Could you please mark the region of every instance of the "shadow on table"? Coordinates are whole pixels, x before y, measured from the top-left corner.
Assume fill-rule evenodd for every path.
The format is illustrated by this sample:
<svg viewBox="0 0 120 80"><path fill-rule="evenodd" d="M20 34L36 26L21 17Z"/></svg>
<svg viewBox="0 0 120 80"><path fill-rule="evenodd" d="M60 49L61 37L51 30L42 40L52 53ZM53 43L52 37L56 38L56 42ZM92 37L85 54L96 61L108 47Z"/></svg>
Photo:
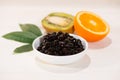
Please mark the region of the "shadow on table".
<svg viewBox="0 0 120 80"><path fill-rule="evenodd" d="M50 64L40 60L40 59L36 57L35 59L38 66L41 68L50 72L59 73L71 73L80 71L88 67L91 61L89 56L87 55L86 54L83 58L73 63L69 64L62 65L58 65Z"/></svg>
<svg viewBox="0 0 120 80"><path fill-rule="evenodd" d="M112 42L112 40L108 37L107 37L102 40L95 42L90 42L88 43L89 49L100 49L108 47Z"/></svg>

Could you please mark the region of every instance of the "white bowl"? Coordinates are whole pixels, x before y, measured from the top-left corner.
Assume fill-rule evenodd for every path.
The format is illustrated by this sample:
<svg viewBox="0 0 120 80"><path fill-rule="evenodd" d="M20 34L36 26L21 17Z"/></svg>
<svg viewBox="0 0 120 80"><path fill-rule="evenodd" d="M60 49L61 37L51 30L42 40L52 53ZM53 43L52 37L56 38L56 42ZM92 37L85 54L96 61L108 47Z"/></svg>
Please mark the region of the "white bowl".
<svg viewBox="0 0 120 80"><path fill-rule="evenodd" d="M40 43L40 38L41 38L45 35L43 35L39 37L34 40L32 45L33 49L35 52L38 58L42 60L43 61L53 64L67 64L72 63L80 59L86 54L86 50L88 49L88 44L86 40L79 36L78 35L70 34L72 36L77 39L80 39L81 40L83 45L85 49L85 50L79 53L73 55L61 56L57 56L45 54L37 50L38 47Z"/></svg>

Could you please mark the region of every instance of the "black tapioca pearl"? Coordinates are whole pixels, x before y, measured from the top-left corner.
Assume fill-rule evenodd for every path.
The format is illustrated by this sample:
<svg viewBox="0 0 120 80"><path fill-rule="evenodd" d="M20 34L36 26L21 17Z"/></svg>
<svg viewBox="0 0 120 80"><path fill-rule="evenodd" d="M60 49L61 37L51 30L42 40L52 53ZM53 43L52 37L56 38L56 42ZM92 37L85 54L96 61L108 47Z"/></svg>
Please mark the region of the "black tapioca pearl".
<svg viewBox="0 0 120 80"><path fill-rule="evenodd" d="M65 46L65 42L61 41L59 41L59 45L60 47L64 47Z"/></svg>
<svg viewBox="0 0 120 80"><path fill-rule="evenodd" d="M68 39L65 39L64 41L66 44L72 42Z"/></svg>
<svg viewBox="0 0 120 80"><path fill-rule="evenodd" d="M64 46L67 48L73 48L75 46L71 43L68 43Z"/></svg>
<svg viewBox="0 0 120 80"><path fill-rule="evenodd" d="M45 50L46 48L46 46L42 46L42 50Z"/></svg>
<svg viewBox="0 0 120 80"><path fill-rule="evenodd" d="M62 34L58 36L58 40L62 41L63 40L65 39L65 36Z"/></svg>
<svg viewBox="0 0 120 80"><path fill-rule="evenodd" d="M64 34L65 38L69 37L69 35L70 34L66 33Z"/></svg>
<svg viewBox="0 0 120 80"><path fill-rule="evenodd" d="M58 37L60 35L63 34L60 30L57 34Z"/></svg>
<svg viewBox="0 0 120 80"><path fill-rule="evenodd" d="M54 46L58 45L59 41L58 40L54 40L53 43L53 45L56 45Z"/></svg>

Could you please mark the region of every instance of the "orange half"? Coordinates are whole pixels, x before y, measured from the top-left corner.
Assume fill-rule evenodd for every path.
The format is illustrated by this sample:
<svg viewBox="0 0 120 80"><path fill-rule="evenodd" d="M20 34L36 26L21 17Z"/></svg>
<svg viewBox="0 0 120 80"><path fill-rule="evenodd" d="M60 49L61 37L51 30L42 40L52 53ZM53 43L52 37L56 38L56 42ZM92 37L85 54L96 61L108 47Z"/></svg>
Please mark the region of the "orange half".
<svg viewBox="0 0 120 80"><path fill-rule="evenodd" d="M102 39L110 32L110 28L108 24L106 23L108 22L106 22L99 16L94 13L86 11L81 11L77 13L74 19L74 24L75 32L80 36L81 36L87 40L87 41L92 42L97 41Z"/></svg>

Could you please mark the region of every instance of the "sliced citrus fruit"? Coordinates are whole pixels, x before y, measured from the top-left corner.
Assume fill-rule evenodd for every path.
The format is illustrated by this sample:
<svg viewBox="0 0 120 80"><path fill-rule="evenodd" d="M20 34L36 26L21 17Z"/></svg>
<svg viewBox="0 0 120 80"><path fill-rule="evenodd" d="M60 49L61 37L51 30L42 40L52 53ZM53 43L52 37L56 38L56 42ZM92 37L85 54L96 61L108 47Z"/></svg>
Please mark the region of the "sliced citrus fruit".
<svg viewBox="0 0 120 80"><path fill-rule="evenodd" d="M77 35L81 36L87 40L87 41L92 42L97 41L102 39L109 33L110 29L109 25L99 16L94 13L87 11L81 11L77 13L74 19L74 26L76 34L79 34Z"/></svg>

